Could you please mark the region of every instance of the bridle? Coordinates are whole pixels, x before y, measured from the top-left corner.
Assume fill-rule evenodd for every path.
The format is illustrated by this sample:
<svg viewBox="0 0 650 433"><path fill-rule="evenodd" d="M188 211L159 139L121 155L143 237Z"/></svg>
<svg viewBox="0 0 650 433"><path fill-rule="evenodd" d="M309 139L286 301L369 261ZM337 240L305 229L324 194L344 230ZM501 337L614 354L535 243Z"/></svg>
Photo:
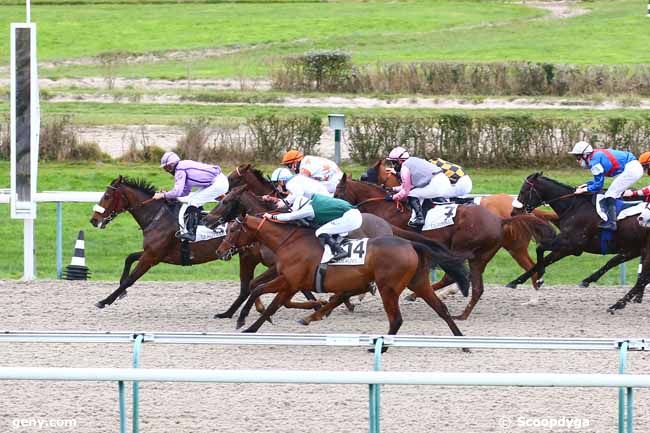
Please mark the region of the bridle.
<svg viewBox="0 0 650 433"><path fill-rule="evenodd" d="M147 199L140 203L126 207L121 208L122 206L122 199L129 206L129 201L121 190L121 189L112 185L108 185L107 188L114 191L113 196L112 210L108 216L103 218L103 224L106 225L112 221L116 216L122 213L133 210L150 203L153 201L153 198ZM101 210L96 208L100 206L95 204L94 210L98 211ZM106 211L102 207L101 215Z"/></svg>
<svg viewBox="0 0 650 433"><path fill-rule="evenodd" d="M524 204L524 208L526 213L530 213L536 208L543 205L549 205L552 203L577 196L578 195L574 192L567 194L548 200L544 199L536 188L534 183L527 179L526 178L525 182L529 187L528 196ZM533 192L539 200L539 203L534 206L531 204L533 200Z"/></svg>

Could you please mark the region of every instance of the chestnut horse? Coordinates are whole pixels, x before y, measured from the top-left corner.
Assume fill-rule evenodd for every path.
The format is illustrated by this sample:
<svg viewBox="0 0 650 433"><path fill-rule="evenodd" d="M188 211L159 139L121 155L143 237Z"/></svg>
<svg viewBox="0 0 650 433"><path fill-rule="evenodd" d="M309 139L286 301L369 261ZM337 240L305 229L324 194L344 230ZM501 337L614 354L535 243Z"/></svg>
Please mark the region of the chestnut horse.
<svg viewBox="0 0 650 433"><path fill-rule="evenodd" d="M527 250L531 240L531 236L527 230L519 230L520 226L514 225L509 225L504 227L503 234L502 246L520 266L525 270L531 269L535 264ZM512 204L513 198L507 194L495 194L485 197L481 197L477 204L484 207L499 217L505 219L510 217L513 209ZM390 188L400 185L400 180L398 176L387 170L384 164L384 160L378 160L368 171L369 176L367 180L381 185ZM556 223L559 217L553 212L536 209L534 215L550 222ZM543 283L543 279L539 279L537 274L534 274L531 279L532 284L535 290L539 289ZM370 176L374 172L376 177Z"/></svg>
<svg viewBox="0 0 650 433"><path fill-rule="evenodd" d="M455 257L440 250L434 252L425 245L392 236L385 236L367 240L365 261L363 265L345 266L330 266L324 279L324 289L341 297L347 297L366 292L372 281L376 282L389 322L388 334L396 334L403 322L399 306L399 296L407 286L425 300L430 307L446 322L454 335L462 335L445 306L430 288L429 275L429 261L435 258L444 261L454 261ZM240 248L253 242L261 242L276 253L278 276L273 280L254 289L241 313L243 319L251 307L254 300L264 293L278 293L257 321L243 332L256 332L267 318L271 317L281 305L291 298L302 288L314 289L314 276L324 250L311 229L247 215L244 219L229 226L227 235L217 252L224 255L231 247Z"/></svg>
<svg viewBox="0 0 650 433"><path fill-rule="evenodd" d="M422 236L437 241L451 249L456 255L469 257L470 273L470 280L472 284L472 295L470 301L460 316L454 316L455 319L466 320L483 293L484 287L482 275L488 262L492 259L502 244L503 234L502 226L519 225L519 230L525 230L537 239L551 239L555 234L546 222L534 216L527 216L526 220L521 216L502 220L484 207L473 205L462 205L457 208L454 224L446 227L422 232ZM408 222L412 213L399 205L384 200L386 192L383 187L375 184L350 180L344 175L337 187L335 196L356 205L360 210L378 215L397 227L408 229ZM453 278L446 274L441 280L432 286L435 291L455 282Z"/></svg>
<svg viewBox="0 0 650 433"><path fill-rule="evenodd" d="M178 216L178 206L151 199L156 190L152 185L141 179L134 180L118 176L107 188L90 220L93 226L103 229L119 214L128 211L137 222L144 235L142 251L132 253L127 256L118 288L105 299L98 301L95 305L100 308L110 305L119 297L124 296L128 288L152 267L160 263L181 265L181 242L176 236ZM265 253L258 245L240 254L240 292L247 296L255 267L260 263L273 266L273 256L269 250ZM223 237L189 244L191 265L209 262L217 259L216 250L223 238ZM218 317L231 317L235 310L231 307L227 312ZM129 272L134 261L138 262L134 270ZM258 303L258 312L264 308Z"/></svg>

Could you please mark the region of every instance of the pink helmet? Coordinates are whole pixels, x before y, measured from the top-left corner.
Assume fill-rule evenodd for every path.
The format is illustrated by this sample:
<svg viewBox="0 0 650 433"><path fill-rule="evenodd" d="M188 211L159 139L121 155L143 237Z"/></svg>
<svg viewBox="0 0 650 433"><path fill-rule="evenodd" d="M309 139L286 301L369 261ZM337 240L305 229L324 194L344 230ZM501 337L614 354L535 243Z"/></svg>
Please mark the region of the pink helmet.
<svg viewBox="0 0 650 433"><path fill-rule="evenodd" d="M387 159L392 161L403 160L408 159L410 156L408 152L404 147L398 146L391 150Z"/></svg>
<svg viewBox="0 0 650 433"><path fill-rule="evenodd" d="M180 160L179 156L175 153L170 151L169 152L165 152L161 159L161 163L160 167L164 167L168 165L177 164Z"/></svg>

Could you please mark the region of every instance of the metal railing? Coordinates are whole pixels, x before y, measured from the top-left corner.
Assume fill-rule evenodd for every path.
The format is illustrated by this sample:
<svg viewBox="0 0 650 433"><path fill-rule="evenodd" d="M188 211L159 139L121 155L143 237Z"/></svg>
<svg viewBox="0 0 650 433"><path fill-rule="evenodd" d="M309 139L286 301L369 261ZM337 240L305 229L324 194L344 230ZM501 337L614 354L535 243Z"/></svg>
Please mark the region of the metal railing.
<svg viewBox="0 0 650 433"><path fill-rule="evenodd" d="M458 386L566 386L591 387L598 386L619 387L618 419L619 433L633 433L633 387L650 387L650 376L638 376L624 375L628 351L650 351L650 339L564 338L484 337L440 337L397 335L310 334L257 334L247 335L236 333L135 332L24 332L6 331L0 334L0 343L133 343L133 369L74 369L0 368L0 379L59 380L118 380L120 432L126 433L125 381L133 382L132 432L139 433L139 380L246 383L354 383L369 384L369 433L380 433L380 384L420 384ZM293 371L287 376L286 371L258 370L184 370L180 369L146 370L138 368L142 343L169 344L268 345L279 346L348 346L372 348L374 352L373 372L343 372ZM389 347L554 350L619 350L619 375L586 374L462 373L380 372L382 348Z"/></svg>

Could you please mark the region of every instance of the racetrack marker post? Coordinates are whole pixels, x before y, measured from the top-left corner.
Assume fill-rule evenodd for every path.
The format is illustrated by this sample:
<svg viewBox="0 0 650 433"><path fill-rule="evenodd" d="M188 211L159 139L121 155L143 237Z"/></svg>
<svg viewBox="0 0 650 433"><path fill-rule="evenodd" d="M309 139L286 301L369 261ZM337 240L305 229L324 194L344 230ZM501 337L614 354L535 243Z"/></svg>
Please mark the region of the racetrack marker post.
<svg viewBox="0 0 650 433"><path fill-rule="evenodd" d="M36 24L29 22L31 13L29 0L27 0L26 9L27 23L12 23L10 31L10 117L11 187L10 197L11 209L11 218L24 220L23 280L31 280L35 278L34 241L34 221L36 217L36 193L40 115L36 49Z"/></svg>
<svg viewBox="0 0 650 433"><path fill-rule="evenodd" d="M334 129L335 137L335 153L334 157L336 165L340 165L341 161L341 145L342 131L345 126L345 115L341 114L329 114L328 119L329 127Z"/></svg>

